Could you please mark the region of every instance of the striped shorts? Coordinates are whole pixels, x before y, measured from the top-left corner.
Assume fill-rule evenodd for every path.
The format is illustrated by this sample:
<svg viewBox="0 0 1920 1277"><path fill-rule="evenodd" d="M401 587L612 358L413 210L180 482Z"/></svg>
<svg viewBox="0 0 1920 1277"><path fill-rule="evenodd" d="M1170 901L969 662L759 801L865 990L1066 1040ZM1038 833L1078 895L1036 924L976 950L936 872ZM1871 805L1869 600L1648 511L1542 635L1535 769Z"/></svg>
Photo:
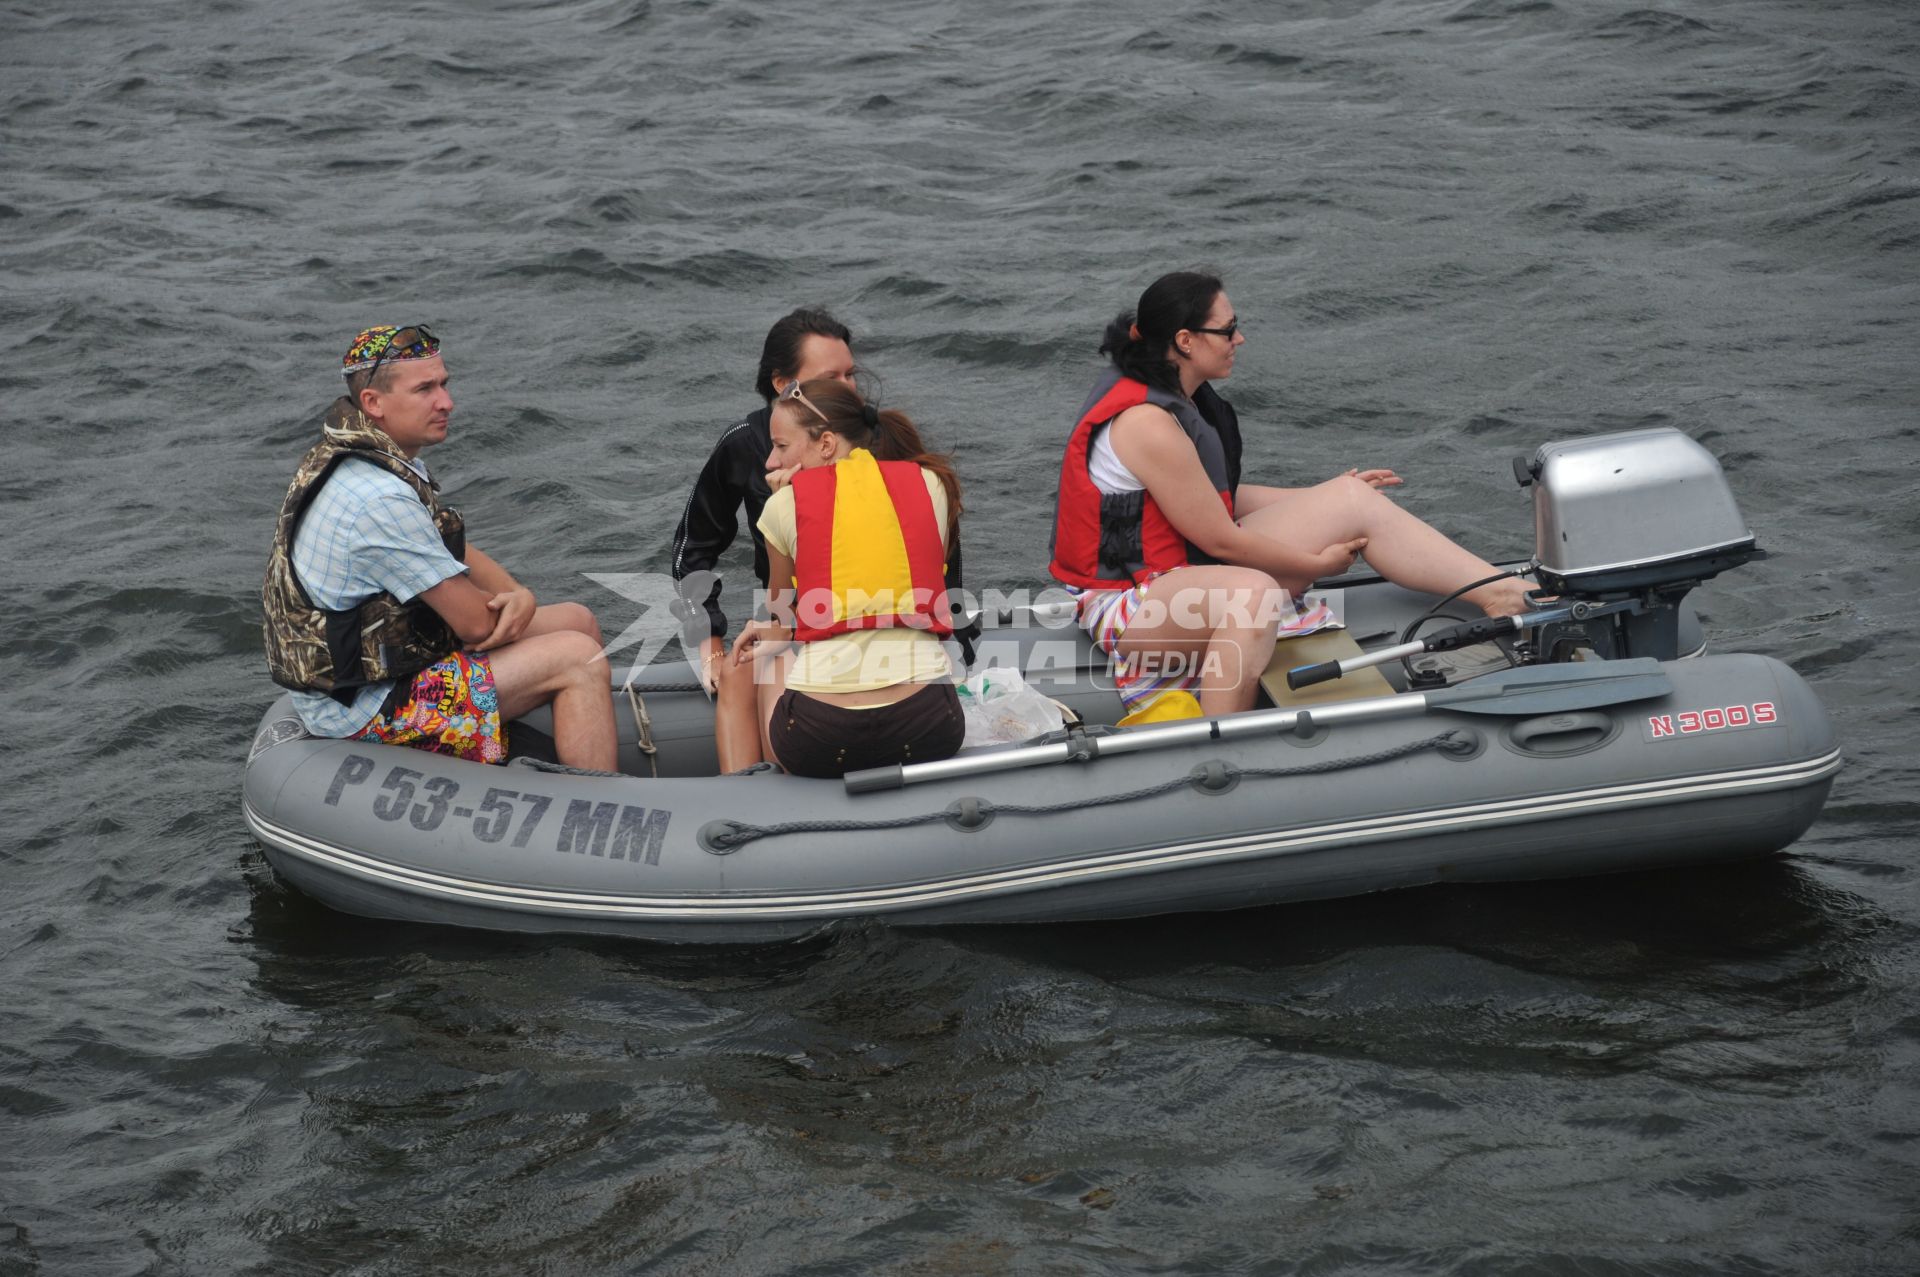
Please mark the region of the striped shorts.
<svg viewBox="0 0 1920 1277"><path fill-rule="evenodd" d="M1097 647L1111 658L1109 668L1124 708L1130 711L1166 690L1191 690L1200 680L1200 664L1171 654L1158 660L1128 659L1119 654L1116 647L1140 607L1143 592L1156 576L1125 590L1083 591L1065 587L1078 598L1078 619ZM1339 624L1329 606L1319 597L1309 594L1303 601L1288 597L1281 613L1278 632L1281 639L1303 635Z"/></svg>

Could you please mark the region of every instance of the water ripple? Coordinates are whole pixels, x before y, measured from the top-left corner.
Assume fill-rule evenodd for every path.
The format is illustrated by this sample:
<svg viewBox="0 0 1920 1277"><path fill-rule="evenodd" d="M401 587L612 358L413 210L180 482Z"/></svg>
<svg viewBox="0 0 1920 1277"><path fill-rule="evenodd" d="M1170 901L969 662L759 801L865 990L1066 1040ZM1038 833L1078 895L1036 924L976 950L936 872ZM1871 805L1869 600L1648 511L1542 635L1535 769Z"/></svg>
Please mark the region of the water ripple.
<svg viewBox="0 0 1920 1277"><path fill-rule="evenodd" d="M1904 1272L1919 1051L1911 627L1920 539L1903 452L1912 442L1920 50L1905 3L1582 6L1521 0L1165 9L902 4L797 18L760 0L488 0L459 12L258 2L192 7L16 5L0 48L0 269L7 609L0 957L10 996L0 1107L26 1119L6 1166L0 1270L30 1272L1218 1271L1622 1274ZM1220 268L1250 334L1232 385L1257 476L1298 485L1366 460L1403 470L1408 505L1479 546L1526 552L1532 531L1504 457L1550 438L1671 423L1716 451L1771 559L1702 591L1715 640L1779 657L1819 685L1848 754L1825 819L1783 860L1704 873L1397 896L1116 926L914 932L848 926L795 946L710 952L452 933L337 916L280 885L239 822L234 784L266 683L256 620L267 524L331 397L346 336L373 321L429 321L445 335L460 409L433 467L484 545L547 596L608 601L580 571L655 569L707 443L751 405L754 362L770 319L803 302L838 310L882 389L961 455L975 582L1030 581L1041 571L1059 439L1094 372L1100 328L1164 268Z"/></svg>

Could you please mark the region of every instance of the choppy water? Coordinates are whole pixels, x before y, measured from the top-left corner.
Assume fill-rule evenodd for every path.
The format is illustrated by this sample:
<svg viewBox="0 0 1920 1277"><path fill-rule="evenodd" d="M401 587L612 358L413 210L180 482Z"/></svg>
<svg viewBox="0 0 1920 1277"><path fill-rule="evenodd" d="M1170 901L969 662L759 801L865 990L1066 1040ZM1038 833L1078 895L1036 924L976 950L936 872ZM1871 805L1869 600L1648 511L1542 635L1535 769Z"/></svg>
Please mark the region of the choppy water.
<svg viewBox="0 0 1920 1277"><path fill-rule="evenodd" d="M1907 1L1631 0L778 6L765 2L12 4L0 10L1 651L9 702L0 739L0 1273L1118 1272L1735 1274L1908 1273L1920 1265L1920 885L1916 881L1914 412L1920 400L1920 13ZM1410 505L1490 553L1527 550L1527 518L1504 458L1546 439L1652 422L1683 426L1718 452L1771 559L1703 597L1716 644L1785 658L1826 697L1850 756L1824 820L1784 858L1735 870L1397 897L1114 926L926 933L860 927L792 947L717 954L375 926L329 913L278 886L240 824L237 790L246 739L267 698L254 603L273 508L327 398L346 337L369 321L429 321L448 339L460 409L436 464L477 539L549 598L579 596L622 625L624 604L581 574L663 570L672 519L709 440L744 407L766 323L802 300L841 311L886 390L959 454L973 516L968 563L980 583L1038 579L1052 468L1103 321L1164 268L1217 265L1252 335L1230 390L1249 425L1250 469L1304 482L1360 462L1400 468Z"/></svg>

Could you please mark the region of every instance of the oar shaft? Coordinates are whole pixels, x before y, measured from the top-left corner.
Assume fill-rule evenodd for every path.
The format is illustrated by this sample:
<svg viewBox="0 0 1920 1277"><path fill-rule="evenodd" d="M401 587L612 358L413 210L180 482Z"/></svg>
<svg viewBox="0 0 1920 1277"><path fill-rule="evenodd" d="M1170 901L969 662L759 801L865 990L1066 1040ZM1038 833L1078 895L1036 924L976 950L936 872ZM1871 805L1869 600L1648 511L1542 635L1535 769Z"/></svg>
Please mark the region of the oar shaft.
<svg viewBox="0 0 1920 1277"><path fill-rule="evenodd" d="M960 756L942 761L873 769L849 774L844 780L848 793L868 792L960 777L982 775L1081 758L1106 757L1184 745L1273 735L1294 729L1304 716L1316 724L1334 725L1418 715L1428 708L1425 694L1404 694L1303 709L1272 710L1131 729L1111 735L1028 746L986 754Z"/></svg>
<svg viewBox="0 0 1920 1277"><path fill-rule="evenodd" d="M843 782L848 794L901 788L907 785L996 772L1066 761L1072 756L1073 748L1069 742L1054 742L1040 745L1026 746L986 755L960 756L935 762L891 766L848 773Z"/></svg>
<svg viewBox="0 0 1920 1277"><path fill-rule="evenodd" d="M1410 717L1434 710L1514 717L1560 713L1656 698L1671 693L1672 685L1657 662L1648 657L1583 664L1520 666L1457 686L1426 693L1408 693L1312 707L1268 710L1140 728L1103 736L1074 735L1065 740L931 762L848 773L843 783L849 793L898 788L911 784L1184 745L1258 737L1292 729L1309 716L1316 726Z"/></svg>
<svg viewBox="0 0 1920 1277"><path fill-rule="evenodd" d="M1415 640L1410 642L1345 659L1289 669L1286 678L1288 687L1294 690L1343 677L1353 672L1410 656L1422 654L1428 650L1427 640Z"/></svg>

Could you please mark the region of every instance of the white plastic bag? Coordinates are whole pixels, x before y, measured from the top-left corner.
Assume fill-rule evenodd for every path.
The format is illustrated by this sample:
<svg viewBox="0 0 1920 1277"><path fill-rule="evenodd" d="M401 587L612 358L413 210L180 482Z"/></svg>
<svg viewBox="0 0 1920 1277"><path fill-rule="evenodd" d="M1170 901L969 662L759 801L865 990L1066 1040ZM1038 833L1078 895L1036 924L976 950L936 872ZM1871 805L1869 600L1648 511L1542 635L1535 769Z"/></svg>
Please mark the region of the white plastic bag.
<svg viewBox="0 0 1920 1277"><path fill-rule="evenodd" d="M963 747L1020 742L1064 727L1064 719L1059 707L1027 683L1016 668L991 667L972 675L956 687L965 719Z"/></svg>

